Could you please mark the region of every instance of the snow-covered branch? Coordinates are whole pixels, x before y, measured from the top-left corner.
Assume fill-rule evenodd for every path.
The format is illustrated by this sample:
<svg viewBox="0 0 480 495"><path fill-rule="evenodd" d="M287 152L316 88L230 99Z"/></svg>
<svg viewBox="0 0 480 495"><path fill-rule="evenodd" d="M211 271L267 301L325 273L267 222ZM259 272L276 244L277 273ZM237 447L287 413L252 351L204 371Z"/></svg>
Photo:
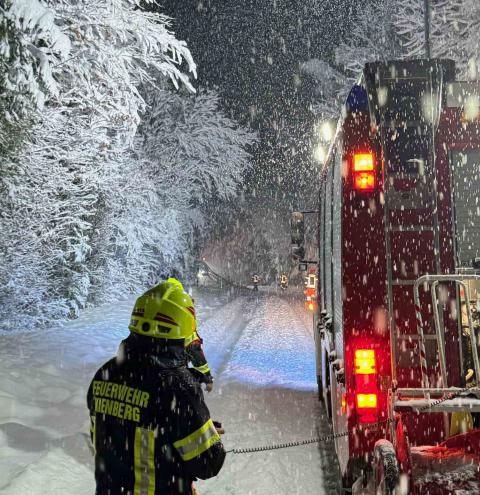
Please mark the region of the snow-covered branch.
<svg viewBox="0 0 480 495"><path fill-rule="evenodd" d="M2 162L0 173L0 230L9 233L0 243L0 328L5 330L30 328L54 319L75 316L84 306L140 290L183 260L192 248L193 229L202 224L200 208L207 197L223 197L233 194L249 159L245 148L253 138L220 113L216 96L210 93L187 97L195 91L189 78L196 75L196 67L186 43L176 39L165 16L147 12L134 0L8 0L0 26L0 76L5 83L0 98L0 151ZM10 134L7 125L26 130L7 154L6 143ZM180 104L183 109L180 116L176 109Z"/></svg>

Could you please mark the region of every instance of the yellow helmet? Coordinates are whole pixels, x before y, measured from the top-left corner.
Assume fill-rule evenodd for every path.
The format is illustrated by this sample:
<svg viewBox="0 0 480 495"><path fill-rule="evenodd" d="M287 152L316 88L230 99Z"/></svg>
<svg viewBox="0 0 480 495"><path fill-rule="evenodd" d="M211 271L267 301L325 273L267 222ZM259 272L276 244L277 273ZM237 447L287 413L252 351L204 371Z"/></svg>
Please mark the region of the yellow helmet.
<svg viewBox="0 0 480 495"><path fill-rule="evenodd" d="M170 284L178 286L183 292L184 290L184 288L181 282L175 278L171 277L166 280L166 283L170 283Z"/></svg>
<svg viewBox="0 0 480 495"><path fill-rule="evenodd" d="M136 300L129 326L130 331L144 336L168 339L188 339L196 329L195 313L192 299L184 290L182 284L176 280L172 283L169 279L146 292Z"/></svg>

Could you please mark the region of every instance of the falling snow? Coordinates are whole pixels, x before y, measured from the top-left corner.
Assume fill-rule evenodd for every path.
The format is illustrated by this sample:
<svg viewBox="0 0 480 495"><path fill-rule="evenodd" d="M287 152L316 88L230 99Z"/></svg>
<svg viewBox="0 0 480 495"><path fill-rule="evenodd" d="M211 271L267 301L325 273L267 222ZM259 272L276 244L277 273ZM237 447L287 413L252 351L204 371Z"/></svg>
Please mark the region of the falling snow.
<svg viewBox="0 0 480 495"><path fill-rule="evenodd" d="M199 495L335 494L458 495L480 493L480 8L479 0L262 0L251 2L232 0L2 0L0 13L0 495L91 494L96 489L86 392L93 375L127 336L135 298L168 277L180 278L194 297L199 333L215 381L212 392L204 394L213 417L225 426L226 461L218 476L198 483ZM256 453L232 453L247 447L259 448ZM275 444L290 444L288 448L264 450ZM290 446L320 436L322 441Z"/></svg>

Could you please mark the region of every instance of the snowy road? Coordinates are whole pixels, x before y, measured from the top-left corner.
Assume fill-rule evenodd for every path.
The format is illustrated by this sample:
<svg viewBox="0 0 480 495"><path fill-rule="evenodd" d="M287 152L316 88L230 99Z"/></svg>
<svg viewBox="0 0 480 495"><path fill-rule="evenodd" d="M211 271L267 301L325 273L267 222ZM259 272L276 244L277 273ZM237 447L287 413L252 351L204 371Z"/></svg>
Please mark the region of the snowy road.
<svg viewBox="0 0 480 495"><path fill-rule="evenodd" d="M133 301L85 312L80 319L44 333L0 337L0 495L64 495L65 490L74 495L91 495L94 491L91 455L81 432L88 432L88 416L85 407L86 386L97 367L115 353L120 340L128 334L127 325ZM223 422L227 431L224 440L227 449L293 441L327 433L329 428L315 395L315 369L311 326L300 302L274 294L246 295L235 297L203 290L195 295L199 321L207 357L216 377L215 391L206 397L213 417ZM329 494L335 492L337 473L331 446L312 445L265 453L229 455L219 477L198 484L201 495L226 494Z"/></svg>

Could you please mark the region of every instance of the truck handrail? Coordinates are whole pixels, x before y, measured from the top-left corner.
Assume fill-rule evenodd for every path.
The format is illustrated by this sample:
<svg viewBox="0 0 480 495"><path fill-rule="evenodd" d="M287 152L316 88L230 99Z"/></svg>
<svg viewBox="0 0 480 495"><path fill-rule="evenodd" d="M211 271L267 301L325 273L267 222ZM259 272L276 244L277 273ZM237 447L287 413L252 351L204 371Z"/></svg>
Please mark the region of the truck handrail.
<svg viewBox="0 0 480 495"><path fill-rule="evenodd" d="M475 375L477 383L480 381L480 362L472 316L470 301L470 292L468 287L465 282L475 280L480 282L480 275L442 274L427 274L418 278L415 282L413 287L414 293L414 301L419 341L422 387L425 391L425 398L429 400L429 383L427 367L424 331L424 325L420 301L419 287L423 284L431 284L432 305L434 312L435 332L437 340L438 351L443 388L447 388L447 378L445 348L438 307L438 302L436 288L442 282L452 282L456 283L462 287L464 291L468 323L470 330L470 337L472 345L472 351Z"/></svg>

